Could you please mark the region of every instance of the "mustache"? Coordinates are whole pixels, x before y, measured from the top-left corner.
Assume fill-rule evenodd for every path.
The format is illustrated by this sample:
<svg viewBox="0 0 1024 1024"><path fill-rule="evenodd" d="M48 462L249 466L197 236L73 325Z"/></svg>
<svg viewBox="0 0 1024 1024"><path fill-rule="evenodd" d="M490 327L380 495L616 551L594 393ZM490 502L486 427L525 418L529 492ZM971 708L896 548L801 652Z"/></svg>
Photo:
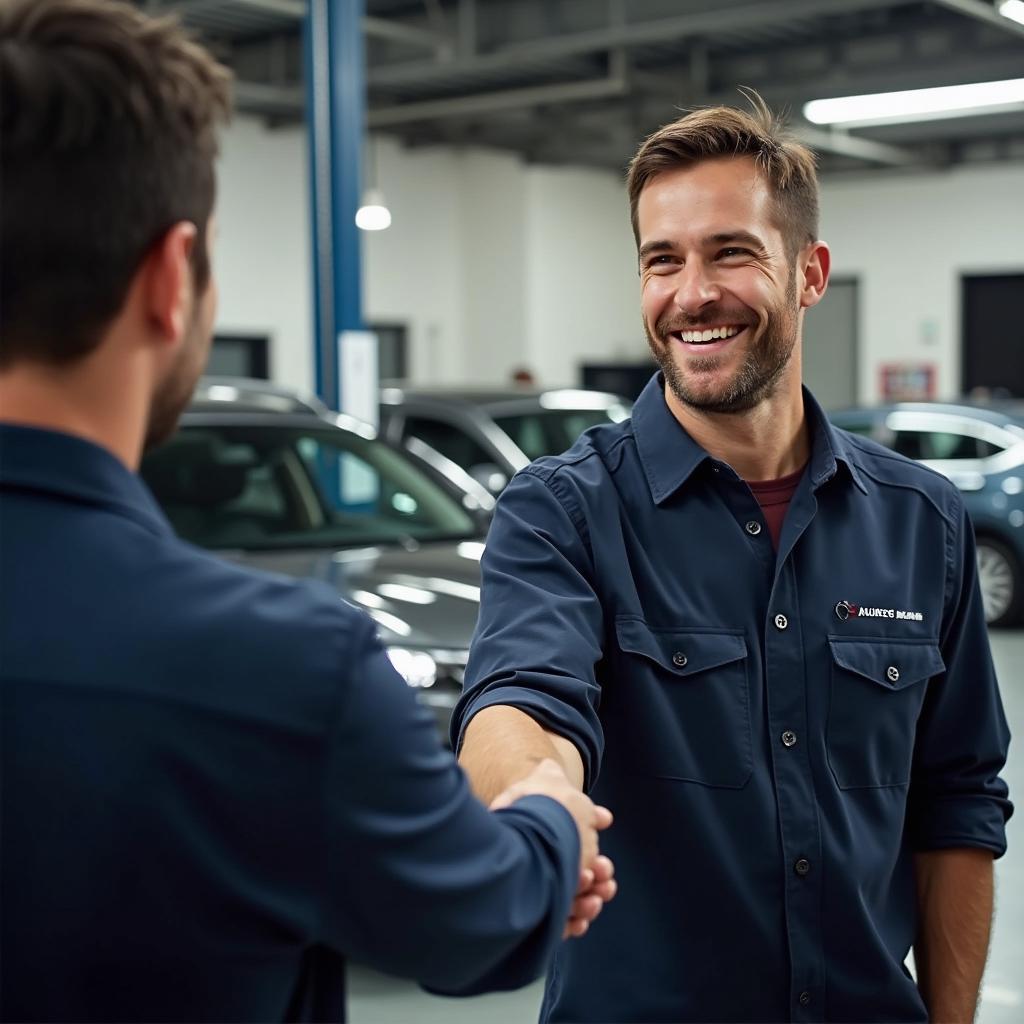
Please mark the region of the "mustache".
<svg viewBox="0 0 1024 1024"><path fill-rule="evenodd" d="M715 309L704 313L696 317L674 314L659 318L655 325L656 331L661 337L673 332L685 330L693 330L720 325L754 326L757 322L750 319L749 313L741 313Z"/></svg>

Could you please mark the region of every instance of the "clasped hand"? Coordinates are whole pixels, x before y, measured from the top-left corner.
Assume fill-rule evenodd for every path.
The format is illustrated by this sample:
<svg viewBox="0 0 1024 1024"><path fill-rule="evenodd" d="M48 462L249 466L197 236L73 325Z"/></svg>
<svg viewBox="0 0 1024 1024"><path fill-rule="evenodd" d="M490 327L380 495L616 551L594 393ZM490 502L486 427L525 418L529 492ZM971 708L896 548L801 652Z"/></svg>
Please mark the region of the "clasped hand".
<svg viewBox="0 0 1024 1024"><path fill-rule="evenodd" d="M608 900L613 898L617 890L613 864L609 858L599 854L598 832L609 827L614 819L607 808L595 804L570 781L561 766L554 759L544 759L525 777L503 791L489 804L492 811L507 807L517 800L530 795L545 795L562 804L572 816L579 832L581 856L578 887L563 934L565 938L583 936Z"/></svg>

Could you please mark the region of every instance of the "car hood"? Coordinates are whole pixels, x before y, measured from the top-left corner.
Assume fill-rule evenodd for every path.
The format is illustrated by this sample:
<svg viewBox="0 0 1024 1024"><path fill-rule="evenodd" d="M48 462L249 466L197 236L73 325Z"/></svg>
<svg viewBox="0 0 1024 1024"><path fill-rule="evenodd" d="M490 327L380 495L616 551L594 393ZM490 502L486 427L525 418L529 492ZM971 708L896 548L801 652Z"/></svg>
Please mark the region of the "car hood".
<svg viewBox="0 0 1024 1024"><path fill-rule="evenodd" d="M377 547L336 550L292 550L268 552L231 552L228 557L249 566L301 578L320 580L334 586L343 598L364 609L377 623L383 643L420 648L465 651L469 646L478 615L480 577L479 556L483 545L478 542L424 544L416 549Z"/></svg>

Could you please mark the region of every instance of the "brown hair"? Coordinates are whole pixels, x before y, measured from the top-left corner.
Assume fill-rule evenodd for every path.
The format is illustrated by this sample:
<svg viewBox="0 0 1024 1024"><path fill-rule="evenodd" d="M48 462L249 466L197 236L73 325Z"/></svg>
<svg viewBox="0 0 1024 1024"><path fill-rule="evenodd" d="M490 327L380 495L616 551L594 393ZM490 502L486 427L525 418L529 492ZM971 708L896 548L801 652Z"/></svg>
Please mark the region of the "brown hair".
<svg viewBox="0 0 1024 1024"><path fill-rule="evenodd" d="M174 223L191 220L199 230L191 259L197 290L206 287L210 270L205 238L215 192L216 128L230 113L230 73L187 36L174 19L152 19L131 5L110 0L5 0L0 6L0 180L4 192L0 216L0 367L23 357L60 364L82 357L98 345L103 329L122 306L131 281L145 255Z"/></svg>
<svg viewBox="0 0 1024 1024"><path fill-rule="evenodd" d="M768 181L775 198L777 225L782 232L791 259L805 244L817 240L819 205L815 155L810 150L786 136L783 123L774 116L764 101L755 91L743 89L743 93L752 106L751 113L729 107L715 107L695 110L659 129L645 140L628 166L627 187L634 235L639 246L638 205L641 192L651 179L665 171L689 166L708 159L739 157L752 157Z"/></svg>

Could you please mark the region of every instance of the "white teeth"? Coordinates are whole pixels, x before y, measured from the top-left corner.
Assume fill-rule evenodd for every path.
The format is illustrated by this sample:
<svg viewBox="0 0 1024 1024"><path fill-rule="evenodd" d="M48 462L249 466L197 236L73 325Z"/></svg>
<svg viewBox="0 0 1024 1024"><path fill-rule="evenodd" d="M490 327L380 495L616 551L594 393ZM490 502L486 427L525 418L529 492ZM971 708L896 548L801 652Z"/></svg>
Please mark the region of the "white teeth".
<svg viewBox="0 0 1024 1024"><path fill-rule="evenodd" d="M738 333L743 327L719 327L700 331L682 331L678 334L683 342L694 344L699 344L731 337Z"/></svg>

